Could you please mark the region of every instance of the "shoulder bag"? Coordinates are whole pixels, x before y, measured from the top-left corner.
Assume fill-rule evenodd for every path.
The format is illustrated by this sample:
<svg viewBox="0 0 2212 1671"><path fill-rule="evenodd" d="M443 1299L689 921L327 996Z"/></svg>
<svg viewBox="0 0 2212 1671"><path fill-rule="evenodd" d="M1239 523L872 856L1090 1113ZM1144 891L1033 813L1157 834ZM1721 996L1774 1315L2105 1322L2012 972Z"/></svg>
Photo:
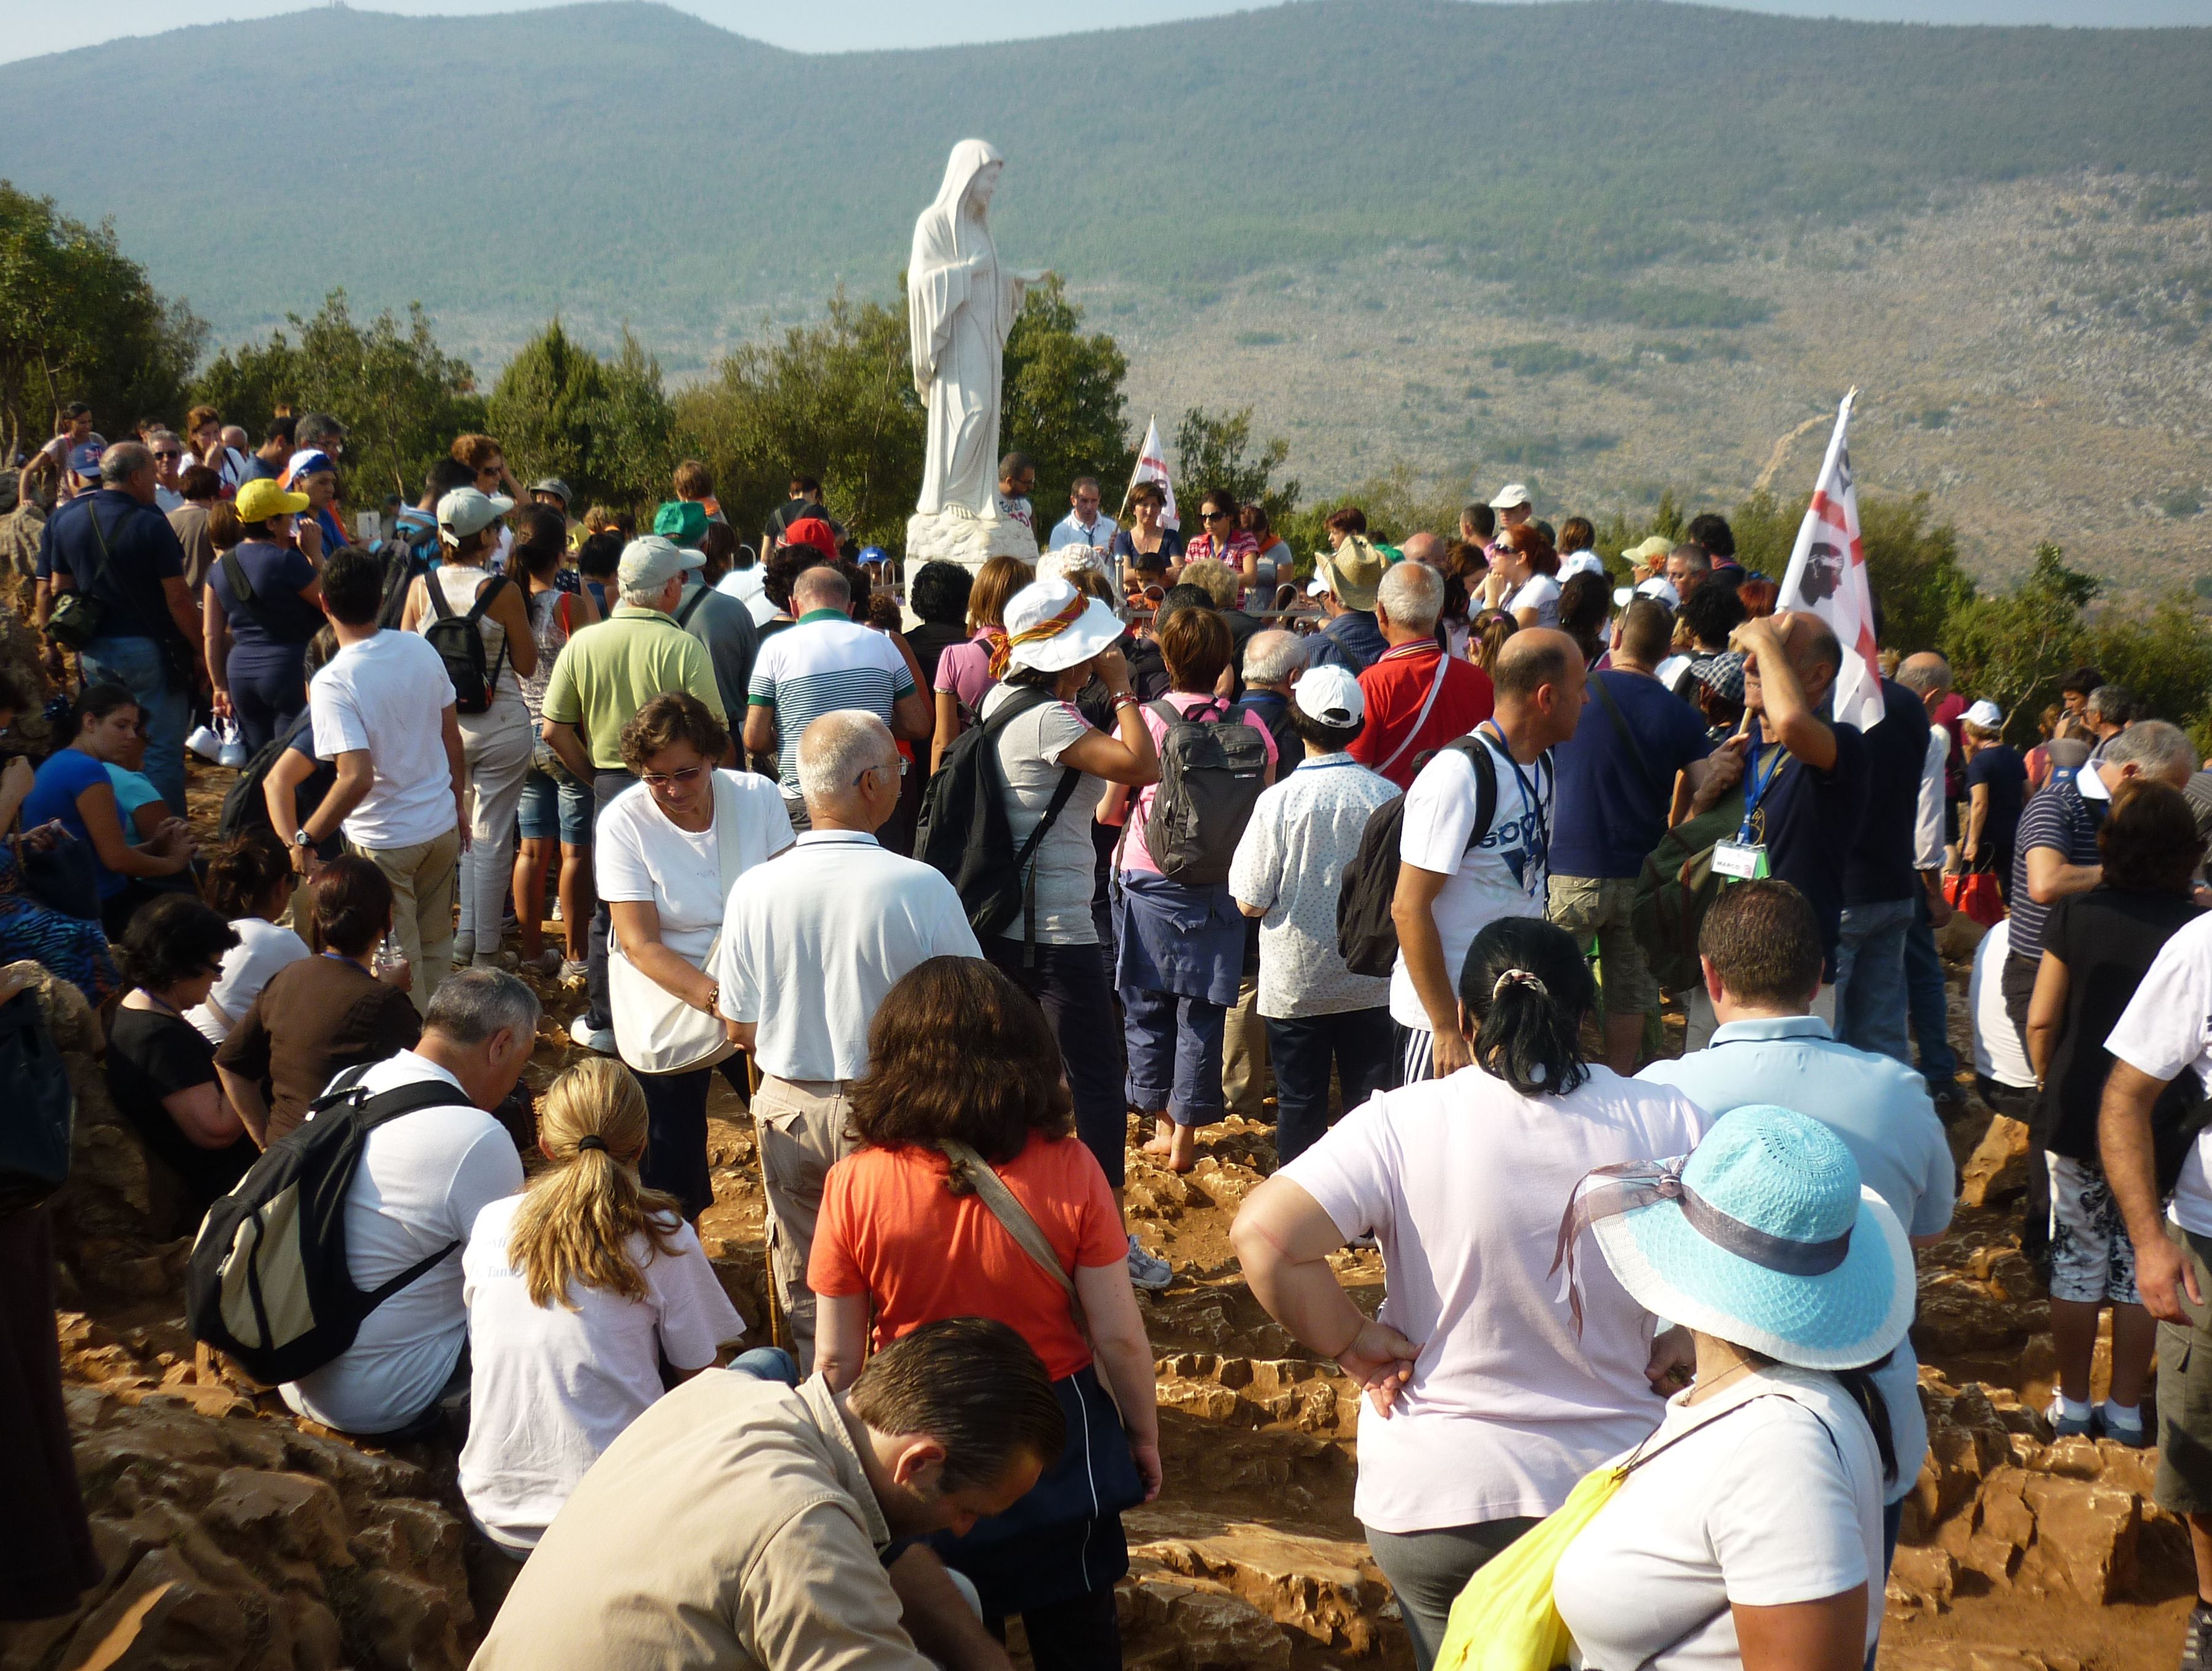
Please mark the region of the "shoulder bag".
<svg viewBox="0 0 2212 1671"><path fill-rule="evenodd" d="M1445 682L1450 658L1440 653L1436 671L1428 692L1404 738L1389 757L1373 768L1376 774L1386 776L1417 741L1440 694Z"/></svg>
<svg viewBox="0 0 2212 1671"><path fill-rule="evenodd" d="M635 1072L656 1075L684 1073L717 1065L736 1051L720 1017L703 1012L661 986L631 961L611 932L607 959L610 1003L619 1057ZM717 771L714 780L714 813L721 895L726 902L736 878L738 846L730 831L740 814L736 789ZM718 953L721 930L697 966L709 968Z"/></svg>

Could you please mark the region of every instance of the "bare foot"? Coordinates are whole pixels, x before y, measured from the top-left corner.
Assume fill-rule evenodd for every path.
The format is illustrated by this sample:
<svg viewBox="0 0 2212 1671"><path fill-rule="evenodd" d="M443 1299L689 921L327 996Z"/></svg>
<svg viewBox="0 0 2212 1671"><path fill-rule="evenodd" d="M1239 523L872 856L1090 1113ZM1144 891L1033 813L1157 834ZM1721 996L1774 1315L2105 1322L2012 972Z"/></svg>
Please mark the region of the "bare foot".
<svg viewBox="0 0 2212 1671"><path fill-rule="evenodd" d="M1147 1155L1164 1158L1171 1156L1175 1134L1177 1128L1165 1116L1156 1116L1156 1134L1140 1147L1139 1152Z"/></svg>
<svg viewBox="0 0 2212 1671"><path fill-rule="evenodd" d="M1195 1128L1176 1126L1171 1127L1166 1162L1170 1170L1179 1174L1190 1172L1194 1167L1197 1157Z"/></svg>

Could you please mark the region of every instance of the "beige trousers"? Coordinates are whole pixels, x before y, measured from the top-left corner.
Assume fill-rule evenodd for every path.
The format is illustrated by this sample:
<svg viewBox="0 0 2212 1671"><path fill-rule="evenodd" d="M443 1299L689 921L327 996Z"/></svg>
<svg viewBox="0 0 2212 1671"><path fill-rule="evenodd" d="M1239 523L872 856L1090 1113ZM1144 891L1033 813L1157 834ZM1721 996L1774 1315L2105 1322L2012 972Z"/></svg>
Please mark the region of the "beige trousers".
<svg viewBox="0 0 2212 1671"><path fill-rule="evenodd" d="M1265 1119L1263 1100L1271 1085L1266 1024L1256 1011L1256 975L1246 975L1241 977L1238 1000L1225 1017L1223 1063L1223 1089L1227 1112L1256 1121Z"/></svg>
<svg viewBox="0 0 2212 1671"><path fill-rule="evenodd" d="M412 973L410 996L418 1012L425 1013L437 986L451 969L459 839L457 828L427 843L399 848L365 849L347 842L348 851L375 864L392 889L394 932Z"/></svg>
<svg viewBox="0 0 2212 1671"><path fill-rule="evenodd" d="M805 1279L829 1169L855 1147L848 1130L849 1110L846 1082L794 1082L764 1074L751 1099L767 1201L769 1270L790 1333L791 1349L803 1375L811 1374L816 1328L815 1297Z"/></svg>

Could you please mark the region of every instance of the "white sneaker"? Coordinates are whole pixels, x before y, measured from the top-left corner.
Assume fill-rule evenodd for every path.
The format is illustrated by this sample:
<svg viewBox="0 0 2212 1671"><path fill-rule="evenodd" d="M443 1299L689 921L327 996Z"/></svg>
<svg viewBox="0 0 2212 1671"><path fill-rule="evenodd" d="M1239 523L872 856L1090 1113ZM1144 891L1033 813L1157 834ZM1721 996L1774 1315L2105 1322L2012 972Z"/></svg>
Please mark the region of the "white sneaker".
<svg viewBox="0 0 2212 1671"><path fill-rule="evenodd" d="M559 978L563 985L573 985L585 982L588 977L588 961L582 959L564 958L560 964Z"/></svg>
<svg viewBox="0 0 2212 1671"><path fill-rule="evenodd" d="M572 1022L569 1030L572 1040L583 1048L602 1054L614 1055L617 1053L615 1036L611 1028L596 1030L591 1027L586 1015L580 1013Z"/></svg>
<svg viewBox="0 0 2212 1671"><path fill-rule="evenodd" d="M1173 1271L1168 1262L1144 1248L1133 1233L1127 1236L1127 1266L1131 1282L1136 1287L1156 1291L1166 1288L1173 1281Z"/></svg>
<svg viewBox="0 0 2212 1671"><path fill-rule="evenodd" d="M217 763L222 745L222 738L210 726L204 725L195 727L185 740L185 749L210 763Z"/></svg>

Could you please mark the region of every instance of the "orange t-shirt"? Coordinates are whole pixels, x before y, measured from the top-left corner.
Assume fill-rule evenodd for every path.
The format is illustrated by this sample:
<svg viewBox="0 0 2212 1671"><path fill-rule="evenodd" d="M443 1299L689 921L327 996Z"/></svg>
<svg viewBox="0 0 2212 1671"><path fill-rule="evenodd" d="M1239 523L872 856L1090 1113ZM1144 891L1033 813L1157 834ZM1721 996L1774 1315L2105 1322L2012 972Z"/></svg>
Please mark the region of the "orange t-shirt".
<svg viewBox="0 0 2212 1671"><path fill-rule="evenodd" d="M1056 1381L1090 1364L1092 1355L1074 1325L1066 1291L1033 1261L976 1195L953 1196L945 1188L949 1163L936 1150L863 1148L834 1165L827 1177L807 1273L808 1286L818 1296L870 1296L876 1350L923 1325L945 1317L981 1316L1002 1321L1023 1335ZM1023 1152L997 1172L1043 1230L1065 1269L1125 1262L1127 1245L1109 1187L1097 1160L1079 1140L1033 1135Z"/></svg>

